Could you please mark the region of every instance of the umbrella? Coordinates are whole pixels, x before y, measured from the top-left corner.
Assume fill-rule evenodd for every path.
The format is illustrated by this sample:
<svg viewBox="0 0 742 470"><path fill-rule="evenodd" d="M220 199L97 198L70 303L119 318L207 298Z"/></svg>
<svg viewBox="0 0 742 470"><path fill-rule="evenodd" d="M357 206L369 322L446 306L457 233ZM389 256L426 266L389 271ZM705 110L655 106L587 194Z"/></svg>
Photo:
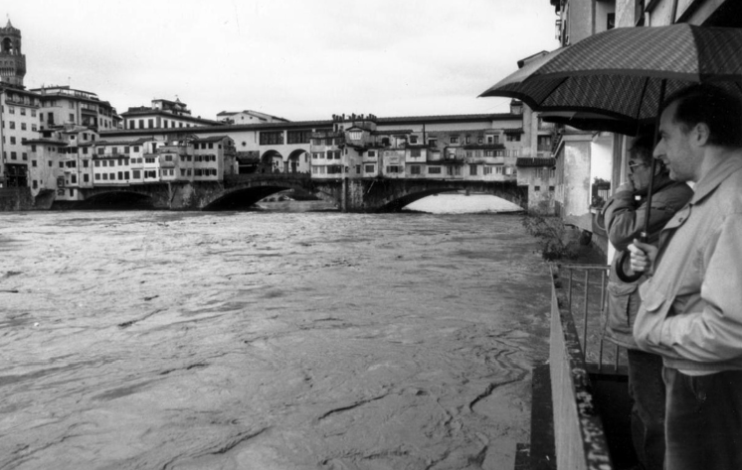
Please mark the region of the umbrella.
<svg viewBox="0 0 742 470"><path fill-rule="evenodd" d="M574 44L537 57L484 92L480 96L500 96L518 98L538 112L573 112L590 118L574 119L577 126L599 128L619 124L625 130L638 129L642 124L658 118L660 107L666 96L693 84L711 83L742 97L742 29L703 27L686 24L676 24L671 26L624 28L612 29L586 38ZM651 206L652 184L650 179L646 207ZM648 213L643 238L648 234Z"/></svg>
<svg viewBox="0 0 742 470"><path fill-rule="evenodd" d="M640 123L655 118L663 97L695 83L714 83L742 96L742 31L738 28L715 28L681 24L671 26L624 28L608 30L538 57L482 93L480 97L499 96L518 98L537 111L579 111L599 114L633 123Z"/></svg>

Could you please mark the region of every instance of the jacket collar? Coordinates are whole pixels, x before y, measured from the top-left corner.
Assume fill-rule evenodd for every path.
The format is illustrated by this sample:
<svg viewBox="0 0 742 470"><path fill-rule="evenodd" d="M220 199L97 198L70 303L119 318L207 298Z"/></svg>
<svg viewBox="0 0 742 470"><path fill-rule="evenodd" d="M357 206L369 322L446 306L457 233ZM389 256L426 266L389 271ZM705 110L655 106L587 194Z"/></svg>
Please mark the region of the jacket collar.
<svg viewBox="0 0 742 470"><path fill-rule="evenodd" d="M710 156L714 165L701 178L694 187L694 195L689 204L696 204L711 193L726 179L734 173L742 169L742 149L738 149L723 155L714 155Z"/></svg>

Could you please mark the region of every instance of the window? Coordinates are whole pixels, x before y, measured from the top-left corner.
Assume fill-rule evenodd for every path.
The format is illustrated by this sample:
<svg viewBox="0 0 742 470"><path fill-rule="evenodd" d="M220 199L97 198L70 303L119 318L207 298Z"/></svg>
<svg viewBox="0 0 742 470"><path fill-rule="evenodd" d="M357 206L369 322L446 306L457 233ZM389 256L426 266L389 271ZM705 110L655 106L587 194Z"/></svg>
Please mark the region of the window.
<svg viewBox="0 0 742 470"><path fill-rule="evenodd" d="M96 180L100 180L101 175L96 173L94 176L95 181Z"/></svg>
<svg viewBox="0 0 742 470"><path fill-rule="evenodd" d="M457 135L454 135L450 136L450 143L454 144L458 144L459 142L459 136Z"/></svg>
<svg viewBox="0 0 742 470"><path fill-rule="evenodd" d="M32 167L37 167L37 162L36 160L32 160Z"/></svg>
<svg viewBox="0 0 742 470"><path fill-rule="evenodd" d="M11 151L11 159L14 160L17 158L17 153L15 151Z"/></svg>
<svg viewBox="0 0 742 470"><path fill-rule="evenodd" d="M506 135L506 140L510 142L520 142L521 138L521 137L520 133L510 133Z"/></svg>
<svg viewBox="0 0 742 470"><path fill-rule="evenodd" d="M428 146L437 146L437 139L431 138L432 139L428 139Z"/></svg>
<svg viewBox="0 0 742 470"><path fill-rule="evenodd" d="M483 169L483 173L484 175L488 175L492 174L492 167L490 166L484 166Z"/></svg>
<svg viewBox="0 0 742 470"><path fill-rule="evenodd" d="M86 183L90 182L89 181L89 176L88 174L84 174L83 177L83 181Z"/></svg>
<svg viewBox="0 0 742 470"><path fill-rule="evenodd" d="M77 182L77 177L74 173L72 176L71 174L71 182L74 184L78 183Z"/></svg>
<svg viewBox="0 0 742 470"><path fill-rule="evenodd" d="M283 145L283 131L277 131L275 132L260 132L259 141L259 145Z"/></svg>
<svg viewBox="0 0 742 470"><path fill-rule="evenodd" d="M33 123L32 122L31 129L33 131L37 131L38 129L37 124Z"/></svg>
<svg viewBox="0 0 742 470"><path fill-rule="evenodd" d="M10 139L10 144L16 144L16 138L15 136L11 136Z"/></svg>
<svg viewBox="0 0 742 470"><path fill-rule="evenodd" d="M15 121L9 121L9 128L11 129L15 129Z"/></svg>
<svg viewBox="0 0 742 470"><path fill-rule="evenodd" d="M154 123L153 119L148 119L148 128L152 128L154 127Z"/></svg>
<svg viewBox="0 0 742 470"><path fill-rule="evenodd" d="M442 174L442 168L440 167L428 167L428 174Z"/></svg>
<svg viewBox="0 0 742 470"><path fill-rule="evenodd" d="M395 165L391 165L386 167L386 173L400 173L400 166Z"/></svg>
<svg viewBox="0 0 742 470"><path fill-rule="evenodd" d="M36 180L33 180L33 188L36 189L38 188L38 184Z"/></svg>
<svg viewBox="0 0 742 470"><path fill-rule="evenodd" d="M375 150L370 150L367 152L367 156L371 158L374 158L378 155L377 154Z"/></svg>
<svg viewBox="0 0 742 470"><path fill-rule="evenodd" d="M22 152L22 160L26 161L28 159L27 154L27 152Z"/></svg>
<svg viewBox="0 0 742 470"><path fill-rule="evenodd" d="M140 171L138 170L133 170L132 173L133 178L136 179L140 179L141 177ZM184 171L182 168L181 170L182 174Z"/></svg>
<svg viewBox="0 0 742 470"><path fill-rule="evenodd" d="M23 123L21 123L21 130L27 130L27 126L25 122Z"/></svg>
<svg viewBox="0 0 742 470"><path fill-rule="evenodd" d="M15 114L15 107L13 106L9 106L8 109L9 109L9 113L11 114Z"/></svg>
<svg viewBox="0 0 742 470"><path fill-rule="evenodd" d="M410 156L413 158L419 158L421 155L421 150L419 149L411 149L410 152Z"/></svg>
<svg viewBox="0 0 742 470"><path fill-rule="evenodd" d="M538 136L537 141L538 151L547 151L551 150L551 136L546 135L548 136Z"/></svg>
<svg viewBox="0 0 742 470"><path fill-rule="evenodd" d="M69 116L69 121L73 123L74 123L74 114L70 113Z"/></svg>
<svg viewBox="0 0 742 470"><path fill-rule="evenodd" d="M364 169L365 173L375 173L375 165L365 165Z"/></svg>
<svg viewBox="0 0 742 470"><path fill-rule="evenodd" d="M535 192L539 192L540 190L540 186L536 185L535 187L534 185L534 190Z"/></svg>
<svg viewBox="0 0 742 470"><path fill-rule="evenodd" d="M287 131L287 144L309 143L311 136L311 130L297 130L293 131Z"/></svg>
<svg viewBox="0 0 742 470"><path fill-rule="evenodd" d="M361 174L361 165L356 165L355 169L356 173L357 174Z"/></svg>
<svg viewBox="0 0 742 470"><path fill-rule="evenodd" d="M99 160L95 160L94 162L94 166L97 167L101 166L100 165L100 161Z"/></svg>
<svg viewBox="0 0 742 470"><path fill-rule="evenodd" d="M410 166L410 174L413 175L420 175L421 173L421 166L419 165L414 165Z"/></svg>
<svg viewBox="0 0 742 470"><path fill-rule="evenodd" d="M327 159L340 159L341 157L340 151L338 150L334 150L332 151L328 151L327 154Z"/></svg>
<svg viewBox="0 0 742 470"><path fill-rule="evenodd" d="M418 136L414 135L411 135L409 138L409 143L412 144L417 144L418 142Z"/></svg>

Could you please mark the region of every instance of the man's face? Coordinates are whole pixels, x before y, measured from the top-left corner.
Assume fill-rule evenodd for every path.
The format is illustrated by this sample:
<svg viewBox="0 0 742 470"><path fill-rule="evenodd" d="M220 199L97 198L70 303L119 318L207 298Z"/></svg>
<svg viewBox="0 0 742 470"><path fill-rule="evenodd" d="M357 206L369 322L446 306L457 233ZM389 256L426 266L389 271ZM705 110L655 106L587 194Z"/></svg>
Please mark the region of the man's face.
<svg viewBox="0 0 742 470"><path fill-rule="evenodd" d="M652 170L651 163L643 161L639 156L631 156L628 161L629 171L629 177L633 184L636 193L642 194L647 191L651 177Z"/></svg>
<svg viewBox="0 0 742 470"><path fill-rule="evenodd" d="M675 122L674 118L678 102L674 102L662 112L660 123L660 140L654 150L654 157L664 162L669 171L670 178L677 181L690 181L694 180L700 159L695 155L691 146L691 137L690 132L685 132L681 123Z"/></svg>

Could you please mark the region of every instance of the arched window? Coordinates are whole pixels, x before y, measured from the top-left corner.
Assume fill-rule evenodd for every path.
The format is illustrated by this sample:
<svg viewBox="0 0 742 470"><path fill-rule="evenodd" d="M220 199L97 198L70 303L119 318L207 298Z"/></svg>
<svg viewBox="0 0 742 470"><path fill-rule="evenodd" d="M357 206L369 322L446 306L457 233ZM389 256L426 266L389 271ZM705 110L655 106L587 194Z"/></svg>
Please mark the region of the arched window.
<svg viewBox="0 0 742 470"><path fill-rule="evenodd" d="M13 53L14 51L13 45L13 41L9 38L4 38L2 41L2 52L7 53Z"/></svg>

